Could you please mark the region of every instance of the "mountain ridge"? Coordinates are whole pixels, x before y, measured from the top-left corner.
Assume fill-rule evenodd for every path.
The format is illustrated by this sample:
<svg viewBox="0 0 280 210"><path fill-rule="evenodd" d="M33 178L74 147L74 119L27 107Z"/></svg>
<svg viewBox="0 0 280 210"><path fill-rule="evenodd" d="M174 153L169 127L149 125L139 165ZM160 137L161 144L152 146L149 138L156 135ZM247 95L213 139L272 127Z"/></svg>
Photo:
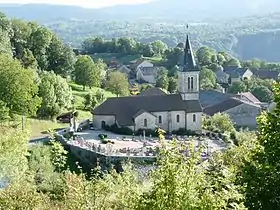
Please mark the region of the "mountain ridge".
<svg viewBox="0 0 280 210"><path fill-rule="evenodd" d="M270 12L276 12L280 11L280 2L276 0L269 0L265 1L261 0L249 0L245 1L237 0L229 0L226 5L222 0L211 0L213 1L201 0L194 1L188 0L156 0L150 2L137 5L119 5L95 9L85 8L77 6L63 5L39 4L41 3L33 4L0 4L0 10L9 16L19 18L46 22L51 21L54 19L72 19L70 18L79 19L112 20L114 19L119 20L128 20L146 18L154 19L159 18L174 19L192 21L203 21L211 19L219 20L220 19L226 19L261 14L266 14Z"/></svg>

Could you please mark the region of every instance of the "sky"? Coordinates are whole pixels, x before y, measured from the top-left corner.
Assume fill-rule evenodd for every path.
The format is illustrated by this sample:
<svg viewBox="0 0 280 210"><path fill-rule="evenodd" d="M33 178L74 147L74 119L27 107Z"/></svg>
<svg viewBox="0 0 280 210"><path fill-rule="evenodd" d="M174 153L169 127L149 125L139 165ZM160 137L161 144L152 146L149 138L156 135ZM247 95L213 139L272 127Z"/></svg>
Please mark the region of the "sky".
<svg viewBox="0 0 280 210"><path fill-rule="evenodd" d="M121 4L133 4L146 3L151 1L153 0L0 0L0 4L3 3L10 3L8 4L15 3L25 4L28 3L42 3L55 4L68 5L72 5L84 7L89 8L98 8L107 6L111 6Z"/></svg>

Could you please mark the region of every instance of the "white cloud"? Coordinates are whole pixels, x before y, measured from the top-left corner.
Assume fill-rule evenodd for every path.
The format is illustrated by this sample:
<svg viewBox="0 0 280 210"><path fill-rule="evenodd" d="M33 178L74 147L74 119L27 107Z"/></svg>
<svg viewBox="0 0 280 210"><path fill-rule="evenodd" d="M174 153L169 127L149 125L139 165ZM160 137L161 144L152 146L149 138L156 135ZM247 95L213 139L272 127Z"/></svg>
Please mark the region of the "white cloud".
<svg viewBox="0 0 280 210"><path fill-rule="evenodd" d="M152 1L150 0L0 0L0 4L3 3L10 3L8 4L15 3L25 4L28 3L40 3L57 4L70 5L74 5L83 7L96 8L101 7L114 5L121 4L131 4L146 3Z"/></svg>

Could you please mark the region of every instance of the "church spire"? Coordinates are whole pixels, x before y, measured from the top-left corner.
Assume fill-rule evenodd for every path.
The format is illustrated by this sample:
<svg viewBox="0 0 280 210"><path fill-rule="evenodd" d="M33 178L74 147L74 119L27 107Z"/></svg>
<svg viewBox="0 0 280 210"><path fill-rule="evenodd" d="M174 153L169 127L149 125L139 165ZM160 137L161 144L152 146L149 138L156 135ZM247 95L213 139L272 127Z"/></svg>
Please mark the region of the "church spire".
<svg viewBox="0 0 280 210"><path fill-rule="evenodd" d="M198 67L197 66L195 61L193 52L189 36L187 33L186 44L185 42L184 57L183 70L184 72L189 71L199 71ZM188 26L187 27L188 29Z"/></svg>

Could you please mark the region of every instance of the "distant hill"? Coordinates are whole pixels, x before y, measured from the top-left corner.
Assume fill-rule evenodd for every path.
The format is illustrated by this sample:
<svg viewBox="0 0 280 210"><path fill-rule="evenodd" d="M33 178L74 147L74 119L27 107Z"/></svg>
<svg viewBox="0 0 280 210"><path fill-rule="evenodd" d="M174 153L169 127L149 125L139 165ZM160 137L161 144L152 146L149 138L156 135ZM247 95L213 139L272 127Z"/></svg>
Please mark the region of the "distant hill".
<svg viewBox="0 0 280 210"><path fill-rule="evenodd" d="M255 58L264 59L270 61L280 61L280 53L278 49L280 32L280 0L274 0L178 0L155 0L149 3L137 5L121 5L98 9L87 9L75 6L54 5L42 4L28 4L24 5L16 4L0 4L0 10L9 16L29 20L35 20L48 26L55 32L66 42L70 43L75 47L80 47L80 45L86 38L97 36L107 39L126 36L132 37L142 42L150 42L156 40L162 40L170 46L174 46L179 42L183 41L185 34L185 29L182 24L190 23L191 27L190 32L194 42L194 47L206 45L220 51L227 51L243 59L250 59Z"/></svg>
<svg viewBox="0 0 280 210"><path fill-rule="evenodd" d="M75 6L50 5L44 4L27 4L23 5L17 4L0 4L0 10L10 16L14 17L43 22L48 22L59 19L82 19L117 20L148 19L157 19L180 20L192 21L219 20L266 13L280 11L280 0L210 0L212 1L206 0L155 0L149 3L138 5L121 5L98 9L87 9Z"/></svg>

